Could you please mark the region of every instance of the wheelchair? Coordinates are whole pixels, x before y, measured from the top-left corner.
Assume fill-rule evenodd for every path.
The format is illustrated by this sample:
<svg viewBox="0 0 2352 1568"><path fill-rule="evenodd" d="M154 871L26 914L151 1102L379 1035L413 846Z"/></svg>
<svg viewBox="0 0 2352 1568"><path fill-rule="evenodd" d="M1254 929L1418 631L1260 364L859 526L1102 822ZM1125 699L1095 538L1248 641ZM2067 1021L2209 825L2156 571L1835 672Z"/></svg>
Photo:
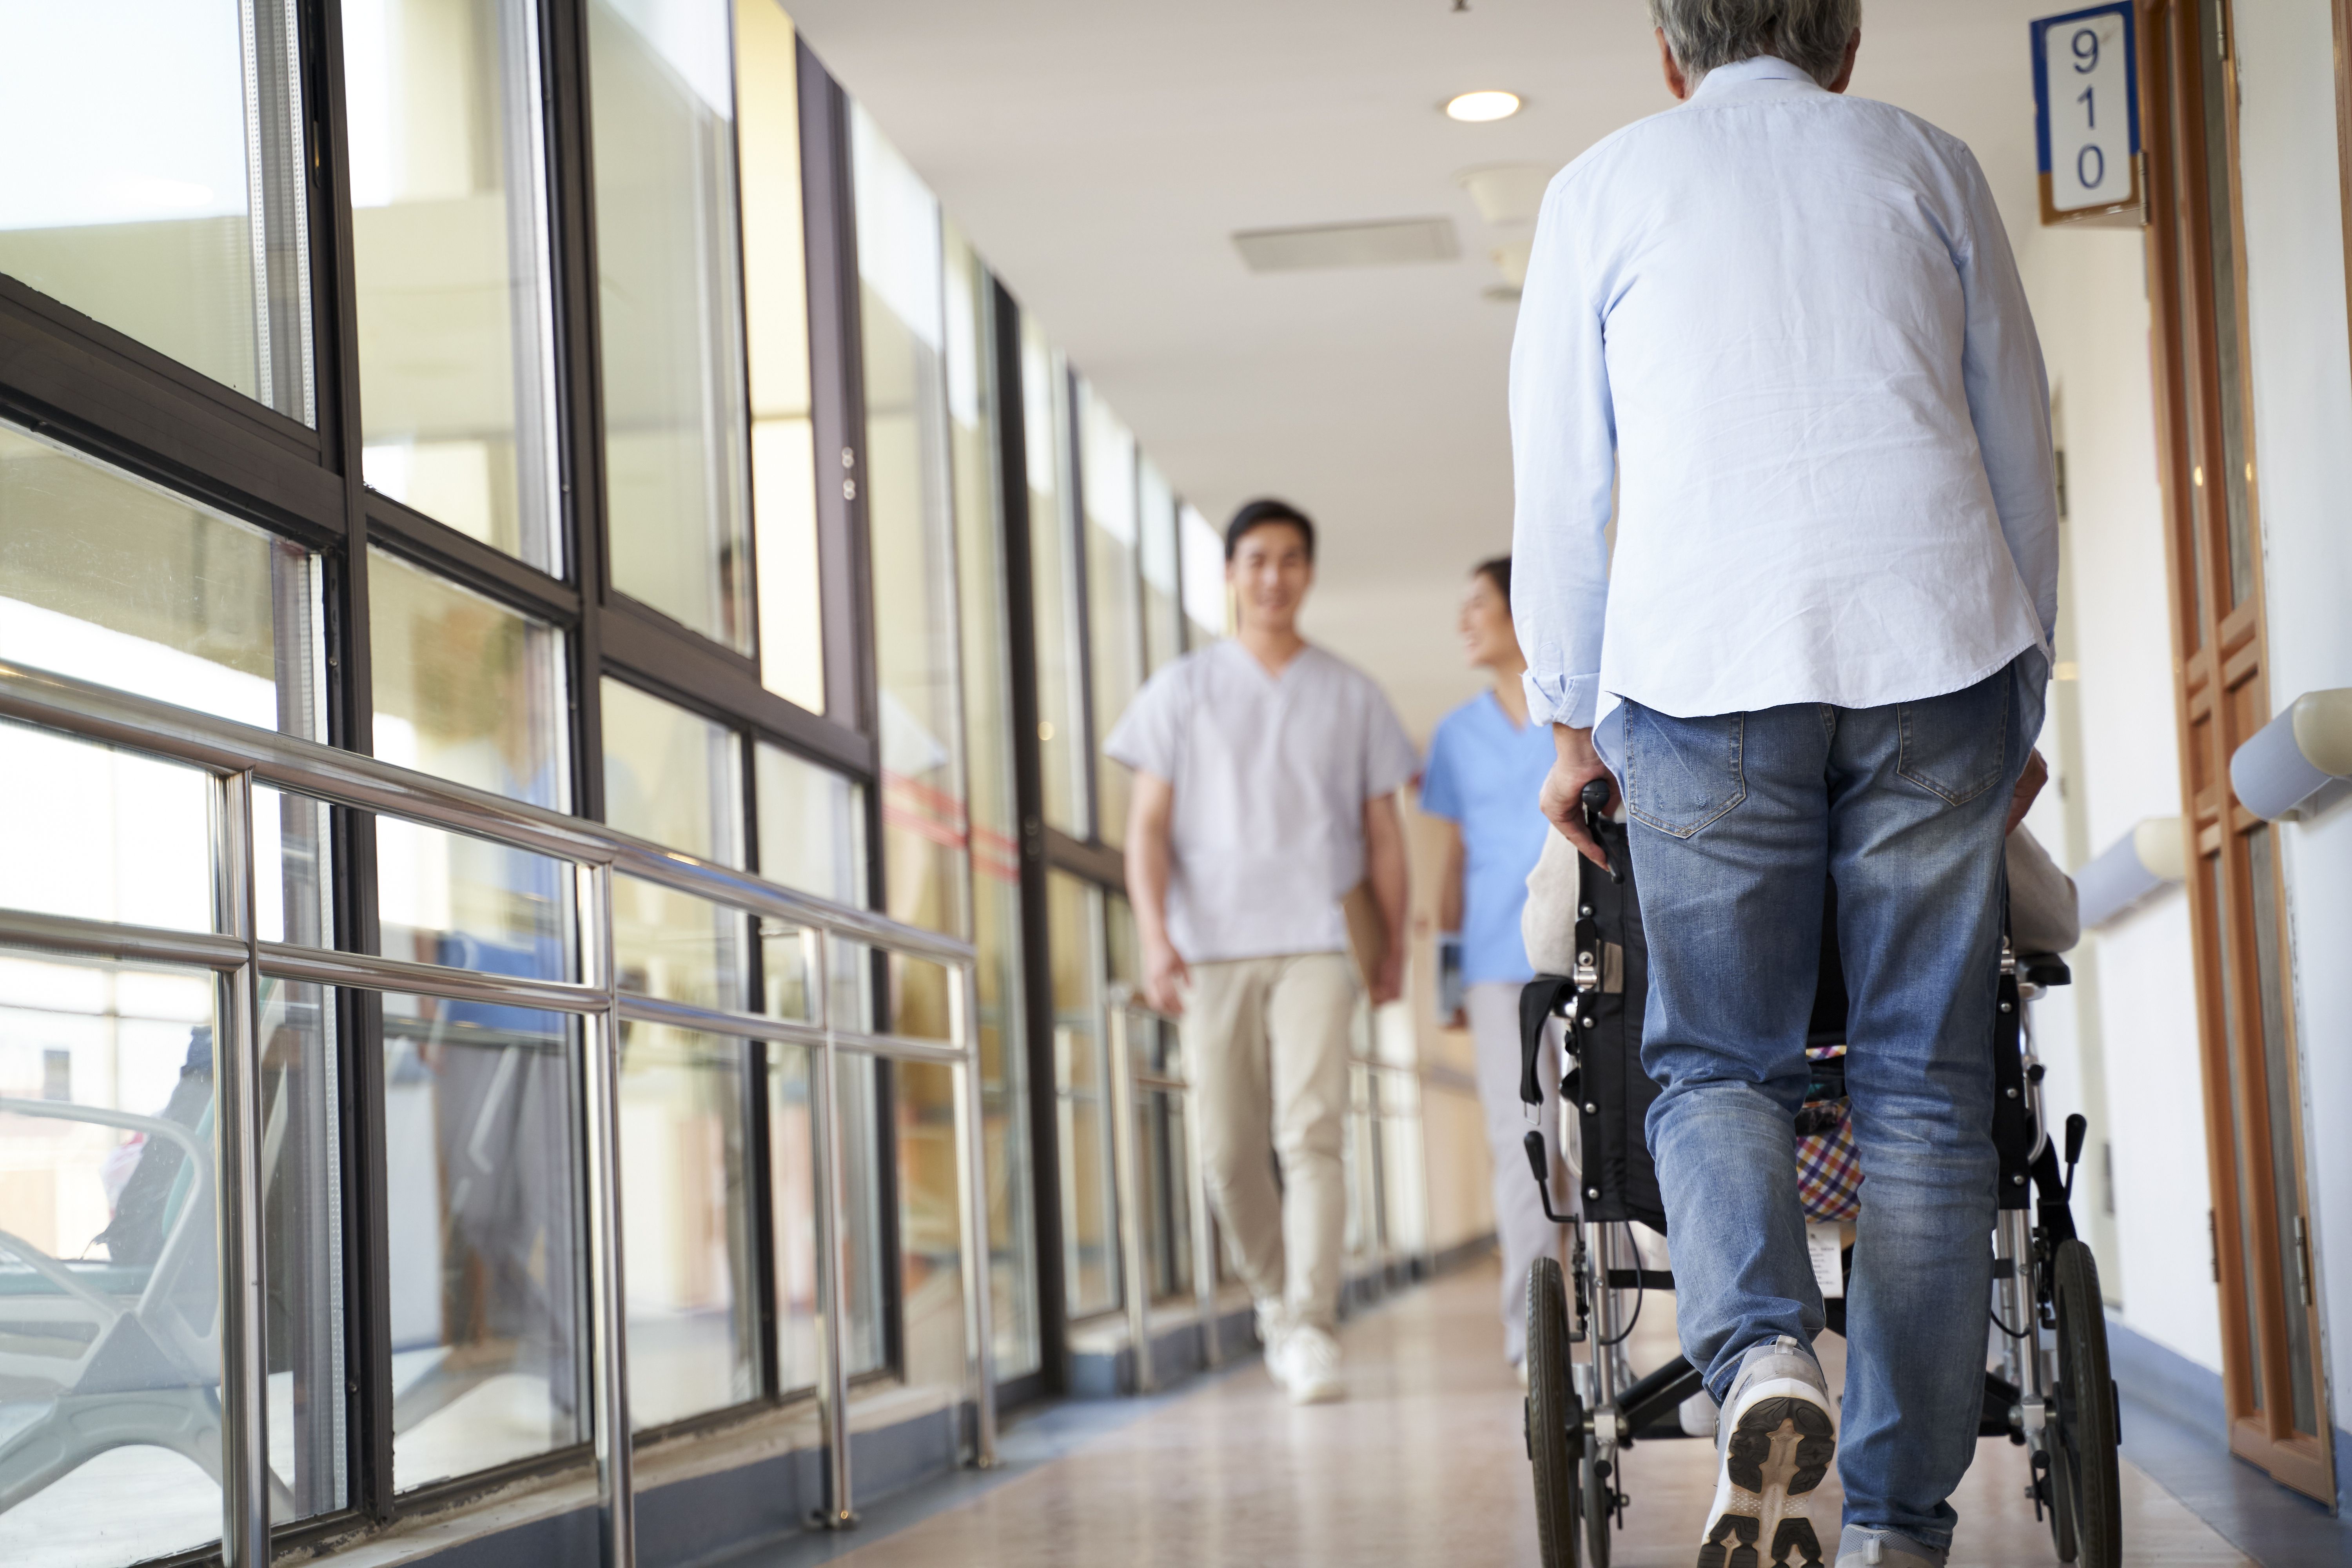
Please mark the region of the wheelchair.
<svg viewBox="0 0 2352 1568"><path fill-rule="evenodd" d="M1640 1443L1688 1437L1679 1412L1703 1388L1700 1372L1681 1356L1637 1376L1624 1351L1647 1293L1673 1290L1672 1270L1647 1268L1634 1238L1636 1222L1665 1235L1666 1220L1643 1127L1658 1089L1640 1068L1647 961L1624 825L1609 818L1605 782L1586 788L1584 818L1610 863L1606 871L1580 856L1574 973L1538 976L1521 994L1522 1100L1540 1105L1539 1061L1550 1019L1562 1019L1561 1136L1577 1153L1578 1192L1568 1214L1555 1210L1544 1131L1531 1129L1524 1143L1549 1217L1570 1229L1569 1265L1539 1258L1528 1283L1526 1434L1544 1568L1604 1568L1632 1499L1623 1487L1625 1454ZM2047 1520L2059 1562L2110 1568L2120 1564L2119 1416L2095 1263L2071 1220L2071 1192L2087 1124L2080 1114L2065 1121L2063 1163L2047 1128L2026 1005L2071 976L2056 955L2014 954L2004 936L1997 1019L1995 1141L2000 1166L1990 1340L1981 1433L2024 1448L2036 1515ZM1846 990L1835 947L1833 889L1808 1046L1813 1078L1796 1128L1800 1140L1842 1113ZM1802 1530L1728 1553L1728 1568L1816 1568L1822 1546ZM1825 1301L1830 1330L1843 1334L1843 1294ZM1850 1244L1834 1267L1851 1277ZM1811 1202L1813 1171L1800 1181Z"/></svg>

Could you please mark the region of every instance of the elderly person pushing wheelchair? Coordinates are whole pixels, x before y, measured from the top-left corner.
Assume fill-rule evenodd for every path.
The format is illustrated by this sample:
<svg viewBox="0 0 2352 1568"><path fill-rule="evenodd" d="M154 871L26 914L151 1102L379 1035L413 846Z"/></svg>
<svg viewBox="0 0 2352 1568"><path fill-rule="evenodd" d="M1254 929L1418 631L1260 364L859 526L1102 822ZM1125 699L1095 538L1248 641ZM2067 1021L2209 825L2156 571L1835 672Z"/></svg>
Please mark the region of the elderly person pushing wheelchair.
<svg viewBox="0 0 2352 1568"><path fill-rule="evenodd" d="M1512 354L1511 402L1517 489L1514 603L1532 721L1552 725L1557 752L1541 806L1561 835L1598 859L1576 807L1584 784L1607 777L1622 791L1651 949L1643 1065L1662 1087L1647 1124L1674 1238L1682 1345L1723 1409L1717 1484L1702 1531L1698 1568L1822 1561L1803 1501L1836 1458L1847 1501L1837 1568L1941 1568L1957 1517L1948 1500L1972 1457L1980 1404L1995 1194L1992 1051L2004 838L2040 722L2056 605L2056 516L2045 374L2022 287L1986 180L1963 143L1901 110L1845 95L1860 42L1860 0L1649 0L1674 109L1607 137L1554 179L1542 209ZM1851 1000L1846 1074L1867 1190L1854 1249L1842 1431L1811 1343L1822 1326L1790 1159L1826 881L1833 880ZM1604 539L1615 486L1614 569Z"/></svg>

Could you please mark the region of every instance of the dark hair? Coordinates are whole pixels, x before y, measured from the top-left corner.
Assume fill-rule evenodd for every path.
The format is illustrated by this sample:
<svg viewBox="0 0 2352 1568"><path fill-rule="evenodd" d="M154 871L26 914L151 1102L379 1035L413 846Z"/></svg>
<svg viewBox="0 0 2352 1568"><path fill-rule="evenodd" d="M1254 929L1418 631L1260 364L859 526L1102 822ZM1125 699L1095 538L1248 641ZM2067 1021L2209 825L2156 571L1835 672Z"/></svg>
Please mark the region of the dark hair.
<svg viewBox="0 0 2352 1568"><path fill-rule="evenodd" d="M1510 603L1511 557L1507 554L1481 562L1473 570L1473 575L1483 575L1492 584L1503 599L1507 608Z"/></svg>
<svg viewBox="0 0 2352 1568"><path fill-rule="evenodd" d="M1262 498L1247 502L1237 510L1226 527L1224 537L1224 559L1231 563L1244 536L1256 528L1272 524L1281 524L1296 528L1303 537L1307 560L1312 563L1315 556L1315 531L1312 523L1302 511L1286 502L1273 498Z"/></svg>

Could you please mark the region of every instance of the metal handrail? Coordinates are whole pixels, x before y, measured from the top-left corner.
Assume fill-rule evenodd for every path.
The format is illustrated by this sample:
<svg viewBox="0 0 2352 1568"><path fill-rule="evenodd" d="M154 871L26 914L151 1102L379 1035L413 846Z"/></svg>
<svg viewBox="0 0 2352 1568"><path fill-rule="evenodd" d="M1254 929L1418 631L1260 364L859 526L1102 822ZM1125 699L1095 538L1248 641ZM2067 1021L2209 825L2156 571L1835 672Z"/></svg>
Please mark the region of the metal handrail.
<svg viewBox="0 0 2352 1568"><path fill-rule="evenodd" d="M1129 1019L1139 1015L1175 1022L1149 1005L1132 987L1115 983L1106 994L1110 1064L1112 1163L1124 1279L1123 1298L1138 1393L1151 1392L1157 1385L1149 1321L1151 1300L1144 1247L1143 1196L1136 1129L1138 1090L1181 1096L1186 1099L1187 1164L1192 1175L1189 1208L1196 1317L1203 1363L1213 1368L1223 1361L1218 1324L1215 1245L1204 1155L1202 1123L1198 1106L1192 1104L1190 1080L1146 1071L1138 1064L1129 1034Z"/></svg>
<svg viewBox="0 0 2352 1568"><path fill-rule="evenodd" d="M818 1292L825 1362L820 1401L827 1461L826 1523L853 1523L844 1309L847 1247L836 1065L842 1052L950 1066L954 1075L966 1334L965 1376L975 1409L974 1464L995 1464L996 1413L974 945L758 879L581 820L346 752L13 662L0 661L0 717L191 764L212 774L211 845L216 932L193 932L0 908L0 944L121 961L206 967L219 975L222 1044L216 1052L223 1248L222 1370L224 1568L265 1568L270 1557L260 1152L259 977L516 1005L570 1013L582 1018L588 1192L589 1336L603 1563L634 1568L635 1554L619 1184L619 1022L636 1019L811 1048L820 1257ZM578 983L496 974L368 954L259 941L255 929L253 788L261 784L572 861L582 971ZM614 958L613 878L636 876L725 907L787 921L802 929L817 1010L802 1022L716 1010L622 992ZM948 1042L837 1027L831 995L832 942L845 942L938 964L955 973Z"/></svg>

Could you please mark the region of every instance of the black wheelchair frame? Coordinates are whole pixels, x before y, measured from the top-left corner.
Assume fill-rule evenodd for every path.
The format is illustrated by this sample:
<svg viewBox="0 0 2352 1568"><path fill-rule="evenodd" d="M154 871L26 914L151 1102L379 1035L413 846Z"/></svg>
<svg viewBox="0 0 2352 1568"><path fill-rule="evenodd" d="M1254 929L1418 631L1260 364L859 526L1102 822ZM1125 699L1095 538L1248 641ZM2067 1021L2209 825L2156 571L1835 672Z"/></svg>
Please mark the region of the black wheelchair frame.
<svg viewBox="0 0 2352 1568"><path fill-rule="evenodd" d="M1580 857L1574 973L1538 976L1521 994L1522 1100L1540 1105L1539 1054L1551 1019L1562 1019L1561 1136L1578 1147L1579 1195L1566 1215L1553 1208L1549 1156L1542 1130L1529 1131L1525 1146L1549 1218L1570 1229L1569 1267L1539 1258L1528 1277L1526 1427L1544 1568L1606 1567L1630 1497L1622 1488L1623 1453L1640 1442L1685 1437L1679 1407L1702 1389L1701 1373L1681 1356L1636 1377L1623 1350L1648 1291L1673 1289L1673 1273L1644 1267L1633 1237L1636 1221L1665 1234L1666 1220L1643 1126L1657 1090L1639 1065L1648 964L1624 826L1608 817L1606 784L1587 788L1583 815L1610 864L1605 871ZM2066 1119L2063 1168L2041 1104L2043 1068L2032 1052L2028 1004L2072 977L2056 955L2013 955L2004 938L1997 1023L1995 1141L2000 1159L2000 1213L1992 1238L2000 1368L1987 1371L1980 1431L2027 1449L2035 1511L2049 1521L2057 1559L2092 1568L2120 1564L2119 1418L2095 1258L2075 1232L2069 1202L2087 1123L2079 1114ZM1813 1044L1843 1044L1846 994L1835 947L1833 897L1824 915L1822 972L1810 1035ZM1817 1061L1808 1104L1843 1096L1843 1062ZM1827 1302L1830 1330L1843 1334L1843 1297ZM1734 1568L1753 1568L1756 1552L1744 1550Z"/></svg>

